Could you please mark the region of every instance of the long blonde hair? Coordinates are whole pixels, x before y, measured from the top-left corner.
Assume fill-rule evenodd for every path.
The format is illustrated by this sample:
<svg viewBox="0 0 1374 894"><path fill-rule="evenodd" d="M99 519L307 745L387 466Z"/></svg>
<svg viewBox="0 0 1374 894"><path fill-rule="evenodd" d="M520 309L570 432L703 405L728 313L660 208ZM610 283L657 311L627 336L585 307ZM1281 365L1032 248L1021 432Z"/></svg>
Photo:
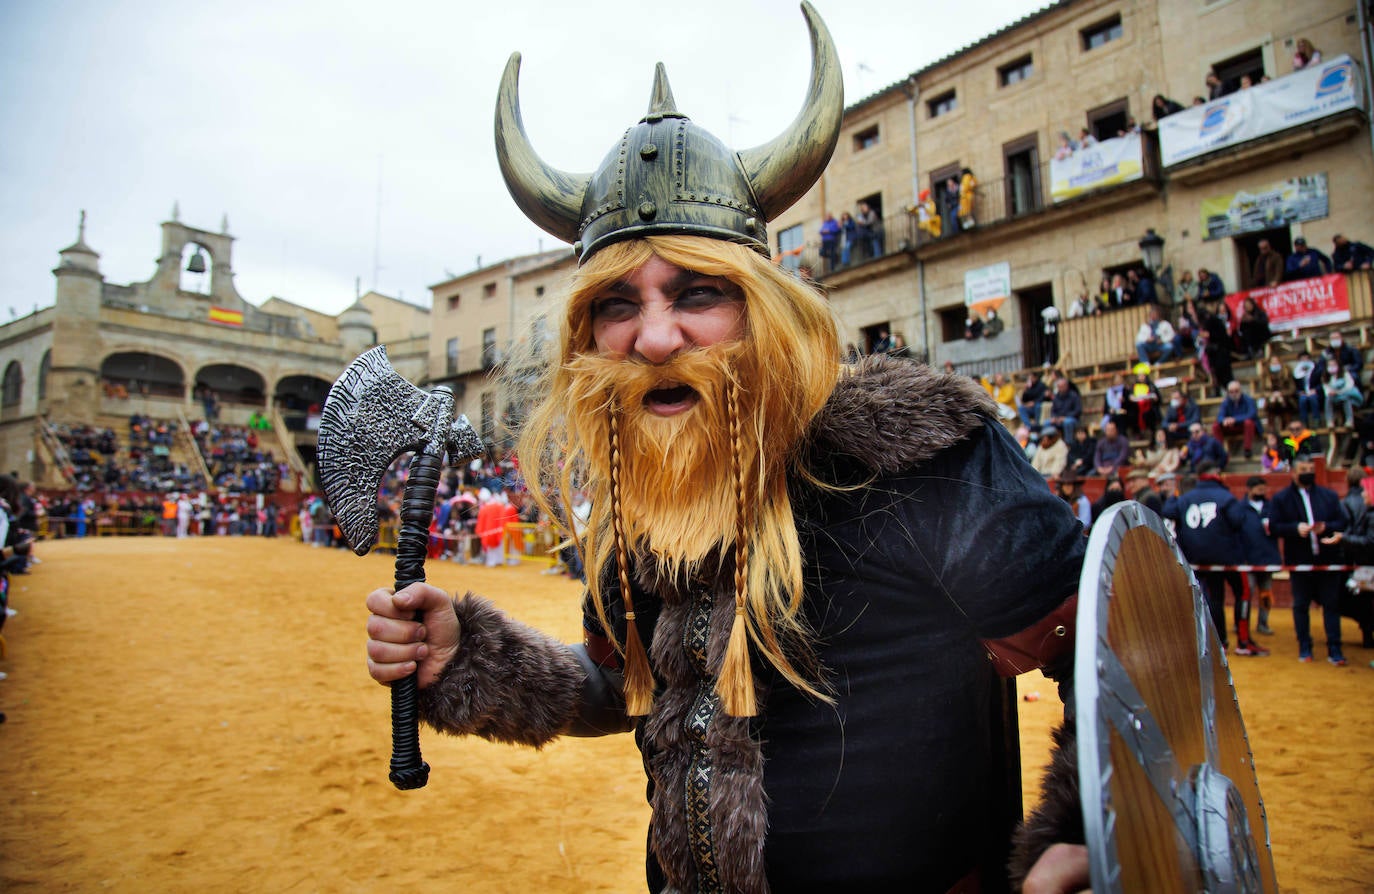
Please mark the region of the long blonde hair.
<svg viewBox="0 0 1374 894"><path fill-rule="evenodd" d="M749 463L735 472L737 498L731 512L748 523L743 535L725 533L715 541L723 550L731 545L748 570L736 581L741 597L737 612L738 645L732 641L735 667L728 657L717 684L729 713L752 713L752 680L743 646L745 636L791 685L824 699L816 674L797 669L811 666L810 652L797 656L795 644L808 645L811 637L802 612L802 559L787 486L787 473L797 458L795 449L832 392L840 372L840 342L833 314L823 295L746 247L702 237L673 236L623 242L603 249L574 275L562 320L557 354L548 365L542 401L530 414L521 432L519 451L528 486L539 505L554 518L567 518L577 478L589 473L593 512L581 540L594 605L609 632L601 590L606 563L616 557L617 508L612 497L612 469L607 467L612 420L570 419L568 397L574 390L577 360L596 353L589 305L609 286L630 276L653 256L685 269L731 281L744 295L747 332L742 349L732 354L737 367L730 395L737 419L725 433L736 461ZM633 682L627 665L627 705L631 713L645 713L652 694L652 679ZM656 548L655 553L691 571L703 556L675 556ZM700 523L728 533L737 529L736 519L702 518ZM741 691L740 673L748 680L747 705L728 693ZM633 650L616 644L632 663ZM602 417L614 412L607 401ZM629 637L636 637L634 623L629 624Z"/></svg>

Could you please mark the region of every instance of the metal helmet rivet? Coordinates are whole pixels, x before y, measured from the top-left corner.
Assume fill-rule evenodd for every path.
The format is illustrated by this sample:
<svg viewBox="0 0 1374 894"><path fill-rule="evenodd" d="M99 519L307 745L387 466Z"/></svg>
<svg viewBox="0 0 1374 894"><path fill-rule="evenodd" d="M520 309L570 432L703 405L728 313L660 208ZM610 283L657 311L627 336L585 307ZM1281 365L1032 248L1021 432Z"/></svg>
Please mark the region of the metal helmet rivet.
<svg viewBox="0 0 1374 894"><path fill-rule="evenodd" d="M655 203L646 201L640 204L638 208L638 213L640 218L647 221L653 219L657 214L657 208Z"/></svg>

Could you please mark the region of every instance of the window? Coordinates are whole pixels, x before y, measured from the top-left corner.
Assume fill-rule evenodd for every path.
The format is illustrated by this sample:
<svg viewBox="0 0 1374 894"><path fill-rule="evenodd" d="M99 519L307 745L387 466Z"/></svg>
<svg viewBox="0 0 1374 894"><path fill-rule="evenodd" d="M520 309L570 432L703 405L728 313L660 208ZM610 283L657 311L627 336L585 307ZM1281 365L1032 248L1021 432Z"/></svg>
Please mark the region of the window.
<svg viewBox="0 0 1374 894"><path fill-rule="evenodd" d="M1086 114L1089 130L1098 141L1116 138L1118 134L1126 129L1129 113L1128 101L1124 98L1090 110Z"/></svg>
<svg viewBox="0 0 1374 894"><path fill-rule="evenodd" d="M1242 88L1242 77L1249 77L1251 86L1258 84L1265 73L1262 50L1257 47L1246 52L1215 63L1212 67L1221 80L1223 94L1229 94Z"/></svg>
<svg viewBox="0 0 1374 894"><path fill-rule="evenodd" d="M460 304L460 294L452 294L447 299L447 311L454 311L458 309Z"/></svg>
<svg viewBox="0 0 1374 894"><path fill-rule="evenodd" d="M483 285L483 298L492 298L496 296L497 285L493 282Z"/></svg>
<svg viewBox="0 0 1374 894"><path fill-rule="evenodd" d="M488 391L482 393L480 397L480 434L483 441L489 443L494 441L495 411L495 392Z"/></svg>
<svg viewBox="0 0 1374 894"><path fill-rule="evenodd" d="M446 374L453 375L458 372L459 352L459 339L456 337L447 339L445 348L446 362Z"/></svg>
<svg viewBox="0 0 1374 894"><path fill-rule="evenodd" d="M1080 31L1083 51L1089 51L1121 38L1123 34L1121 18L1119 14Z"/></svg>
<svg viewBox="0 0 1374 894"><path fill-rule="evenodd" d="M957 99L955 90L951 90L927 101L928 117L935 118L953 111L957 108Z"/></svg>
<svg viewBox="0 0 1374 894"><path fill-rule="evenodd" d="M965 323L968 317L968 309L963 303L953 307L942 309L938 311L941 329L941 337L943 342L961 341L964 337L965 329Z"/></svg>
<svg viewBox="0 0 1374 894"><path fill-rule="evenodd" d="M1033 72L1033 61L1031 55L1027 55L998 68L999 86L1007 87L1021 82L1029 78Z"/></svg>
<svg viewBox="0 0 1374 894"><path fill-rule="evenodd" d="M20 402L22 395L23 380L22 367L18 361L11 361L4 371L3 384L0 388L0 405L7 407L17 406Z"/></svg>
<svg viewBox="0 0 1374 894"><path fill-rule="evenodd" d="M483 329L482 338L482 368L488 369L496 365L499 359L496 342L496 332L495 328Z"/></svg>
<svg viewBox="0 0 1374 894"><path fill-rule="evenodd" d="M1006 206L1010 216L1017 216L1039 210L1041 206L1041 188L1038 156L1037 135L1031 134L1003 145L1005 180Z"/></svg>
<svg viewBox="0 0 1374 894"><path fill-rule="evenodd" d="M778 232L778 244L782 267L795 273L800 265L804 236L803 225L798 224Z"/></svg>
<svg viewBox="0 0 1374 894"><path fill-rule="evenodd" d="M853 138L854 150L861 151L872 148L878 145L880 139L879 126L875 124L856 133Z"/></svg>
<svg viewBox="0 0 1374 894"><path fill-rule="evenodd" d="M943 218L947 218L947 212L952 208L958 209L958 183L960 179L962 168L960 163L956 162L933 171L930 176L930 184L931 194L936 203L937 210ZM949 191L948 180L954 180L955 188L953 192ZM944 236L956 235L957 228L948 232L942 232Z"/></svg>

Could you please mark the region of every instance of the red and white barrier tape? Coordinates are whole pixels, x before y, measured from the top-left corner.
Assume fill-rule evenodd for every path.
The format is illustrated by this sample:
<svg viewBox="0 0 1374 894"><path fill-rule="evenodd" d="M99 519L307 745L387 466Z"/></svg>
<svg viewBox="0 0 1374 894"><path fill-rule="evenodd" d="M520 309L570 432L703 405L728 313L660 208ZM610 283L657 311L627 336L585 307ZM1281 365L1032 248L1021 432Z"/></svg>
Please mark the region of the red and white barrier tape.
<svg viewBox="0 0 1374 894"><path fill-rule="evenodd" d="M1192 565L1193 571L1226 571L1249 572L1275 572L1279 571L1302 572L1327 571L1351 571L1359 566L1351 565L1334 565Z"/></svg>

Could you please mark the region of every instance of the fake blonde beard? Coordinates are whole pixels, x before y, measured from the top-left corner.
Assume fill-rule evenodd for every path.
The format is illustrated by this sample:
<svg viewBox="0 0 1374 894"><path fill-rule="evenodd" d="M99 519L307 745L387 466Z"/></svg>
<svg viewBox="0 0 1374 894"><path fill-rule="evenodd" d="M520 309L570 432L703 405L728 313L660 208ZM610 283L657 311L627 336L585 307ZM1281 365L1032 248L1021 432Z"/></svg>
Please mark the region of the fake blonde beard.
<svg viewBox="0 0 1374 894"><path fill-rule="evenodd" d="M719 544L732 542L735 536L738 489L732 473L732 452L739 450L741 468L749 468L758 452L755 438L743 436L733 443L727 391L743 351L738 343L685 352L662 364L584 355L571 360L567 413L571 430L585 448L594 481L601 482L593 509L605 520L611 511L610 484L613 471L609 422L613 414L619 418L620 513L629 547L645 547L674 571L693 568ZM645 410L645 395L668 384L689 385L699 396L695 407L671 417L659 417ZM740 392L736 412L749 419L748 397ZM590 531L608 531L608 526L593 524Z"/></svg>

